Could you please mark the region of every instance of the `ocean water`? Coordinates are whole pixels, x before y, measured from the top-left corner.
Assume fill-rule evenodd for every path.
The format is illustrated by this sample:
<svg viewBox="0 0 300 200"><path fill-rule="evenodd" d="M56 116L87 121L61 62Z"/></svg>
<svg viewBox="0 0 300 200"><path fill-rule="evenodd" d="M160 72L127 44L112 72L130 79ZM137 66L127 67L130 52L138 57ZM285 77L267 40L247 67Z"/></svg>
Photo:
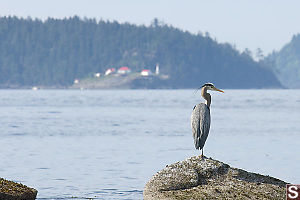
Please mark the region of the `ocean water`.
<svg viewBox="0 0 300 200"><path fill-rule="evenodd" d="M142 199L143 187L152 176L167 165L202 153L194 149L190 123L190 117L193 106L201 101L200 93L193 90L42 90L35 91L26 90L0 90L0 177L16 181L38 189L38 199L83 199L87 198L100 199ZM223 161L235 167L279 178L288 182L300 184L300 158L299 154L300 140L300 90L225 90L224 94L211 92L212 96L211 115L212 119L210 133L204 149L204 155Z"/></svg>

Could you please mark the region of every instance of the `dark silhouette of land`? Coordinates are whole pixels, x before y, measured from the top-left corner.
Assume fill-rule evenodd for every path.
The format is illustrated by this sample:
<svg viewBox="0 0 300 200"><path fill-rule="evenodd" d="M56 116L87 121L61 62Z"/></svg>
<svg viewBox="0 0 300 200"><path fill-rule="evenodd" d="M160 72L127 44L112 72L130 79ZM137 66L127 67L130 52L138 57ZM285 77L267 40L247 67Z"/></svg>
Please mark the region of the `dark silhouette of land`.
<svg viewBox="0 0 300 200"><path fill-rule="evenodd" d="M154 70L157 63L159 63L161 73L169 77L168 81L155 81L151 83L144 82L145 87L156 88L196 88L207 82L213 82L221 88L277 88L282 86L271 71L259 63L254 61L247 51L241 53L228 43L222 44L211 38L208 33L202 34L192 34L162 23L155 19L150 26L139 26L126 23L122 24L115 21L97 21L93 19L82 19L76 17L61 19L50 18L44 21L38 19L10 17L0 17L0 88L11 88L39 86L46 87L69 87L73 85L75 79L83 80L92 77L94 73L104 73L107 68L127 66L136 72L146 69ZM134 81L135 87L139 87L140 81Z"/></svg>

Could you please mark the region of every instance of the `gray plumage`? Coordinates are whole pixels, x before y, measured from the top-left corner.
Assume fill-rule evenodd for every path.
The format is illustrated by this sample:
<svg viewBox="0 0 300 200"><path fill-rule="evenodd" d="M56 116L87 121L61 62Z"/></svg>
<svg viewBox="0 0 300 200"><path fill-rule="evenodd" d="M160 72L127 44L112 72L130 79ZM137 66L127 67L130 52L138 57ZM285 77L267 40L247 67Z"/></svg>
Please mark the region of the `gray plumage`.
<svg viewBox="0 0 300 200"><path fill-rule="evenodd" d="M211 117L210 116L210 108L206 105L207 104L201 103L194 107L191 117L191 124L193 136L194 140L195 148L200 150L203 148L209 133Z"/></svg>
<svg viewBox="0 0 300 200"><path fill-rule="evenodd" d="M202 158L203 156L203 149L209 133L211 120L210 114L211 96L207 91L207 90L218 91L223 93L225 92L217 88L211 83L205 83L201 88L201 96L205 99L205 103L201 103L195 106L192 112L191 119L191 124L193 136L194 140L195 148L201 150L202 148Z"/></svg>

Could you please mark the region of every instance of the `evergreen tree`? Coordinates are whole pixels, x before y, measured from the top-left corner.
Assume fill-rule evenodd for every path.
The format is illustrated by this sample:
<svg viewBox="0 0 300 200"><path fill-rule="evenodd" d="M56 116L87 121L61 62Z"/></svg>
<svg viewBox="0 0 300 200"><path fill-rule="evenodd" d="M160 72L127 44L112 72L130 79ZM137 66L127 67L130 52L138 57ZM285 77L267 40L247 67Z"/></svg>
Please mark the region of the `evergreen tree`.
<svg viewBox="0 0 300 200"><path fill-rule="evenodd" d="M1 87L14 86L31 86L35 85L48 86L69 86L73 84L74 79L81 79L97 72L103 72L108 68L126 66L138 72L145 68L154 68L156 63L160 63L161 73L169 75L171 86L175 88L195 88L207 81L214 82L220 87L235 88L246 88L279 87L280 85L273 73L253 60L250 53L246 51L240 54L236 49L229 44L221 44L212 39L208 33L195 35L172 27L155 18L149 27L143 26L138 26L127 23L121 24L115 21L107 21L91 19L82 19L76 16L63 19L57 19L49 18L44 21L28 18L26 19L8 16L10 17L0 17L0 83Z"/></svg>

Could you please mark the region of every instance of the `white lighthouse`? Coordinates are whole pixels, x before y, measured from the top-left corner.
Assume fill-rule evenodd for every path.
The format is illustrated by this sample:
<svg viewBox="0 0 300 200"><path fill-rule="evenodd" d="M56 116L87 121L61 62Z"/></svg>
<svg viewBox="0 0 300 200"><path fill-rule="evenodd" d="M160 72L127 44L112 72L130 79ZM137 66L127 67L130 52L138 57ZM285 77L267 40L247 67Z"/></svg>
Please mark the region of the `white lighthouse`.
<svg viewBox="0 0 300 200"><path fill-rule="evenodd" d="M155 73L157 75L159 75L159 64L158 63L156 64Z"/></svg>

